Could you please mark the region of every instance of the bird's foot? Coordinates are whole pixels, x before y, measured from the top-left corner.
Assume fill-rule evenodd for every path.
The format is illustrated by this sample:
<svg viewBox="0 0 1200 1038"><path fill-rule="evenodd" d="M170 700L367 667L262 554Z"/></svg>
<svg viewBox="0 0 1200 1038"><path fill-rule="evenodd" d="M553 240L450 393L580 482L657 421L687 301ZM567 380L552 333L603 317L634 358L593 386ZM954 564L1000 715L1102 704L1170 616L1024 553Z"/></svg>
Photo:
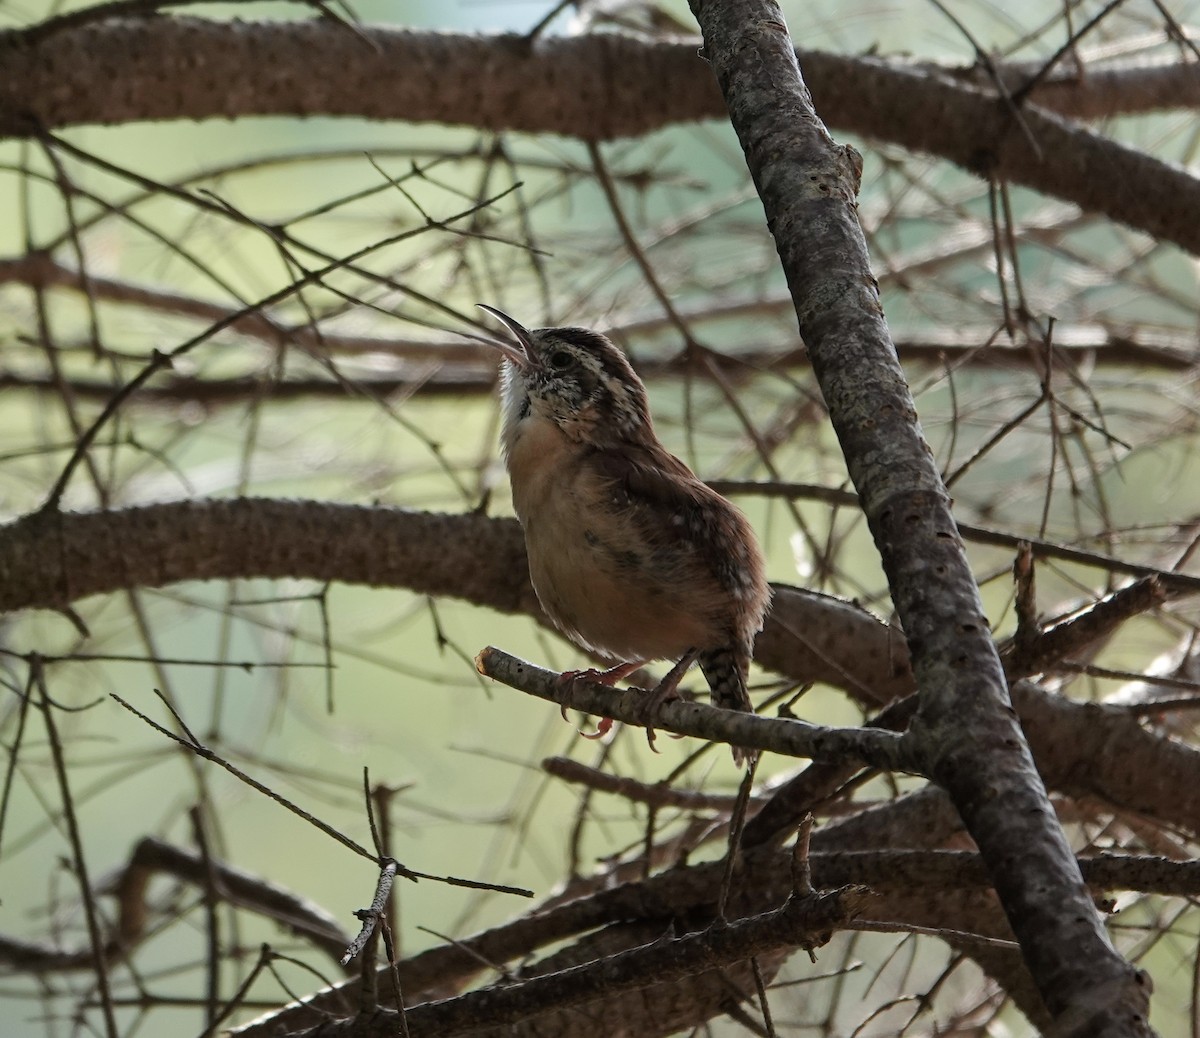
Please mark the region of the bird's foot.
<svg viewBox="0 0 1200 1038"><path fill-rule="evenodd" d="M578 682L594 682L612 686L644 665L644 660L637 660L620 663L604 670L593 668L564 671L557 678L555 684L560 691L571 688ZM612 718L600 717L595 732L578 731L585 738L593 740L602 738L611 730L614 723ZM560 711L563 719L568 721L566 704L561 704Z"/></svg>
<svg viewBox="0 0 1200 1038"><path fill-rule="evenodd" d="M654 689L646 690L649 697L645 705L646 731L648 744L652 751L659 752L655 744L656 736L654 725L661 707L666 703L681 698L678 687L685 673L698 656L698 650L689 650L669 671ZM673 734L672 738L682 738L682 736Z"/></svg>

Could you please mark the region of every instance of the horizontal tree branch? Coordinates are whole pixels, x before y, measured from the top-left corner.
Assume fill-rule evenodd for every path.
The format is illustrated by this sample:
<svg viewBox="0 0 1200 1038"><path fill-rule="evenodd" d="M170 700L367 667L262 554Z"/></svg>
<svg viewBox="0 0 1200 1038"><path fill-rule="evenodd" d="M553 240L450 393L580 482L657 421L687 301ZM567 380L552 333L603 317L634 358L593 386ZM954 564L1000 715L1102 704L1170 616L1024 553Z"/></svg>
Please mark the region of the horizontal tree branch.
<svg viewBox="0 0 1200 1038"><path fill-rule="evenodd" d="M472 513L449 514L306 500L237 498L187 500L104 511L34 513L0 526L0 613L33 608L63 609L87 596L134 588L155 588L178 582L244 578L295 578L399 588L462 599L500 611L544 618L529 581L523 537L516 519ZM848 639L862 639L861 622L877 629L884 640L879 657L891 662L872 671L872 680L883 682L874 692L858 689L863 700L884 703L911 690L903 640L864 609L839 598L779 585L770 622L756 650L761 658L765 638L773 655L783 651L778 642L791 639L794 653L812 645L800 664L817 670L817 679L847 688L845 671L813 650L838 634L827 625L831 616ZM1053 542L1033 540L1033 554L1140 577L1155 577L1172 595L1200 592L1200 579ZM714 481L711 486L730 496L779 496L856 507L857 496L840 488L784 483ZM960 523L964 539L1013 548L1027 537ZM795 635L802 625L812 625L803 639Z"/></svg>
<svg viewBox="0 0 1200 1038"><path fill-rule="evenodd" d="M958 534L966 541L1016 550L1028 544L1035 559L1055 559L1109 572L1154 579L1170 596L1200 593L1200 577L1121 559L1106 553L963 522L956 522ZM743 496L822 501L834 506L859 507L859 498L853 491L827 486L776 481L712 480L708 484L720 493L732 497Z"/></svg>
<svg viewBox="0 0 1200 1038"><path fill-rule="evenodd" d="M494 393L497 363L495 350L455 337L421 340L338 333L327 325L290 324L267 313L243 314L215 302L151 286L91 274L87 277L40 251L0 261L0 282L86 293L89 299L210 323L226 322L230 331L265 343L272 350L246 358L248 365L261 364L263 369L216 377L165 373L140 388L135 400L152 405L187 401L214 408L268 396L274 400L327 396L346 398L348 382L366 399L385 399L395 394ZM1053 336L1056 353L1073 364L1116 365L1174 371L1191 371L1200 355L1192 338L1140 329L1125 332L1098 325L1057 325ZM1031 351L1026 337L995 341L995 328L967 327L900 338L895 344L902 360L953 367L964 365L1028 370L1043 348ZM641 377L650 380L687 373L692 378L712 379L711 363L731 375L751 370L780 372L810 363L807 352L798 340L769 344L731 345L723 352L709 352L702 363L690 350L663 357L633 358ZM66 388L78 399L107 401L122 389L117 381L32 370L0 371L0 387L59 394ZM680 315L692 326L736 316L779 315L793 307L790 295L694 309ZM606 330L619 339L656 329L662 318L616 318ZM314 369L329 356L368 357L364 364L339 363L339 377ZM277 350L296 349L313 359L292 360L286 373L279 373ZM92 357L95 345L82 342L77 348ZM56 342L59 355L70 348ZM815 407L803 415L824 414Z"/></svg>
<svg viewBox="0 0 1200 1038"><path fill-rule="evenodd" d="M295 578L399 588L463 600L501 612L526 614L549 626L530 584L522 532L514 519L471 514L448 515L307 501L237 499L184 501L102 512L33 514L0 527L0 613L33 608L67 609L88 596L133 588L154 588L181 581L246 578ZM1131 712L1050 695L1030 683L1016 683L1011 693L1042 772L1050 786L1078 795L1092 795L1200 834L1200 751L1147 730ZM854 603L784 585L775 586L771 613L754 649L761 666L803 682L821 681L844 690L865 706L881 705L914 691L906 644L897 631ZM1200 580L1128 565L1136 573L1154 573L1169 588L1195 591ZM1103 557L1060 546L1068 559L1100 566L1108 565ZM809 488L820 501L822 489L838 503L853 504L853 496L830 488ZM749 493L751 484L733 484L731 489ZM791 824L785 811L775 830ZM1053 556L1053 544L1034 550Z"/></svg>
<svg viewBox="0 0 1200 1038"><path fill-rule="evenodd" d="M838 890L792 897L779 909L676 937L668 936L649 944L542 977L485 988L452 998L415 1007L406 1013L407 1032L413 1036L448 1036L517 1023L547 1010L558 1012L614 995L743 963L748 958L799 946L817 947L826 943L834 931L844 928L868 906L871 896L865 888L849 887ZM340 1025L325 1023L295 1038L392 1038L401 1031L395 1011L379 1010L372 1018L349 1018Z"/></svg>
<svg viewBox="0 0 1200 1038"><path fill-rule="evenodd" d="M542 907L527 915L456 942L425 950L398 964L402 983L415 999L428 986L460 982L481 971L484 963L505 963L616 920L661 920L661 932L672 918L688 918L715 905L724 869L720 861L672 868L648 879L624 883L549 909ZM817 887L864 886L876 895L869 907L870 917L916 926L972 931L986 936L1012 938L990 892L988 874L977 853L939 850L866 850L827 852L815 849L826 840L818 829L809 861ZM1187 898L1200 895L1200 866L1195 862L1174 862L1155 857L1111 854L1079 859L1084 878L1096 896L1109 891L1134 890ZM788 895L791 867L791 850L760 850L746 855L739 877L737 912L762 912ZM238 1032L241 1038L295 1030L314 1023L323 1009L337 1013L335 994L354 999L358 980L349 980L314 996L308 1004L290 1007ZM1006 955L1005 969L1021 968L1016 952ZM1023 983L1032 991L1027 975Z"/></svg>
<svg viewBox="0 0 1200 1038"><path fill-rule="evenodd" d="M41 289L56 287L84 293L92 300L210 323L225 322L229 330L276 348L298 348L316 355L388 357L396 367L353 380L380 396L401 389L492 392L497 364L495 350L453 336L435 340L346 334L324 325L291 324L263 312L235 316L238 309L157 286L80 272L40 251L0 261L0 284L19 284ZM1058 323L1054 327L1053 345L1076 363L1129 366L1167 371L1191 371L1200 361L1200 350L1191 334L1137 327ZM895 339L901 360L938 364L1028 369L1032 361L1027 338L997 338L993 327L959 325L953 329L914 330ZM152 383L138 392L141 399L189 400L217 403L263 392L263 381L249 377L219 379L171 376ZM756 341L751 345L735 344L710 356L718 365L777 369L809 364L807 352L799 341L782 342L773 348ZM790 294L679 310L679 316L689 327L736 317L753 318L789 316L795 307ZM631 358L644 380L687 371L692 377L712 377L708 368L685 350L666 358ZM345 385L334 379L288 377L272 383L273 396L345 394ZM663 331L667 318L658 314L613 318L605 331L616 339ZM0 385L57 391L59 384L53 378L3 371ZM108 381L74 379L67 384L81 397L108 399L120 388ZM910 265L894 266L878 276L881 284L917 273ZM91 354L91 343L79 347Z"/></svg>
<svg viewBox="0 0 1200 1038"><path fill-rule="evenodd" d="M407 344L377 340L380 353L397 358L383 372L359 373L350 365L339 366L340 379L329 375L280 375L264 362L262 373L218 377L165 374L141 387L128 406L193 403L213 409L266 398L277 401L318 397L352 401L349 384L363 400L380 400L396 395L485 395L496 391L495 359L481 348L478 358L454 356L423 362L412 360L408 354L434 353L439 344ZM707 353L708 364L685 352L663 359L652 359L634 364L643 381L653 381L686 373L693 378L711 382L714 370L739 377L751 368L781 373L808 365L803 347L782 345L775 351ZM968 328L961 335L902 340L895 344L901 360L950 367L1016 368L1028 371L1035 363L1026 344L994 345L982 351ZM1136 336L1101 335L1080 338L1079 345L1055 348L1071 364L1148 368L1168 372L1188 372L1200 359L1181 349L1146 345ZM79 399L106 402L123 388L118 382L102 378L55 376L51 374L0 371L0 389L21 389L60 396L66 390ZM803 416L824 417L816 408L804 411ZM325 345L337 350L336 336L328 336Z"/></svg>
<svg viewBox="0 0 1200 1038"><path fill-rule="evenodd" d="M700 39L656 39L609 33L530 40L514 34L489 36L359 25L352 34L329 19L287 22L215 21L185 16L159 16L136 19L105 19L47 34L19 29L0 32L0 50L8 67L0 77L0 130L11 134L83 124L264 115L328 115L447 123L603 140L643 135L677 123L724 117L721 96L695 60ZM1067 117L1091 119L1200 107L1194 63L1182 61L1090 65L1081 73L1065 70L1046 78L1030 97L1040 107ZM992 90L994 80L980 69L801 49L796 53L823 111L837 127L852 130L879 123L866 110L887 91L933 81L981 93ZM1011 92L1037 71L1030 65L1000 65L995 70ZM121 91L90 91L104 76L124 84ZM919 88L911 102L926 107Z"/></svg>
<svg viewBox="0 0 1200 1038"><path fill-rule="evenodd" d="M472 36L364 27L352 33L329 20L259 23L159 16L82 25L39 37L16 29L0 33L0 135L23 136L66 126L156 120L318 115L445 123L487 130L561 134L594 141L639 136L674 124L725 117L722 100L692 41L651 41L610 33L529 41L517 36ZM1025 107L1019 120L995 94L918 64L800 51L805 77L828 125L937 156L987 177L1010 181L1067 200L1196 253L1200 251L1200 182L1186 171L1065 122L1044 108ZM1200 106L1194 64L1142 68L1128 94L1134 111L1161 106ZM1073 83L1061 77L1033 97L1068 109L1067 97L1083 97L1096 75L1090 72ZM1105 105L1120 97L1120 70L1103 79ZM1095 115L1097 94L1074 108Z"/></svg>
<svg viewBox="0 0 1200 1038"><path fill-rule="evenodd" d="M245 498L228 500L186 501L107 512L85 513L38 512L0 528L0 612L33 607L61 609L83 597L120 588L160 587L179 581L225 579L250 576L340 581L377 587L404 587L419 593L464 598L509 613L542 614L529 580L523 540L517 520L475 514L449 515L327 503Z"/></svg>

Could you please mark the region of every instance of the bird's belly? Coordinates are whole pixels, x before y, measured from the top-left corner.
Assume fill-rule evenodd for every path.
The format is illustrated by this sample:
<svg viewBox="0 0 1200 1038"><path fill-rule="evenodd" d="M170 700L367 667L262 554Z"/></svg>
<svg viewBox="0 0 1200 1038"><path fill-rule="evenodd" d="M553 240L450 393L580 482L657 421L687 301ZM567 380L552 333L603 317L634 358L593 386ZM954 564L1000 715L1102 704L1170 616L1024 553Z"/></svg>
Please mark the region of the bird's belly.
<svg viewBox="0 0 1200 1038"><path fill-rule="evenodd" d="M525 524L531 580L542 606L553 621L574 641L605 656L620 660L678 658L690 649L710 645L714 639L711 623L691 608L635 548L624 543L619 530L604 530L596 515L563 515L571 502L562 502L559 508L541 512Z"/></svg>
<svg viewBox="0 0 1200 1038"><path fill-rule="evenodd" d="M552 423L528 420L510 444L508 459L516 509L524 529L531 579L538 598L549 617L570 639L597 653L619 660L680 658L687 650L719 644L726 635L714 628L711 588L708 601L688 601L686 589L696 590L695 580L682 579L675 563L657 556L646 546L628 517L611 508L587 468L573 463L574 447Z"/></svg>
<svg viewBox="0 0 1200 1038"><path fill-rule="evenodd" d="M531 579L543 608L564 633L583 646L611 658L621 660L678 658L691 648L705 646L713 638L708 626L686 610L686 603L670 598L650 582L639 580L636 570L615 572L585 544L552 553L541 552L536 559L531 556Z"/></svg>

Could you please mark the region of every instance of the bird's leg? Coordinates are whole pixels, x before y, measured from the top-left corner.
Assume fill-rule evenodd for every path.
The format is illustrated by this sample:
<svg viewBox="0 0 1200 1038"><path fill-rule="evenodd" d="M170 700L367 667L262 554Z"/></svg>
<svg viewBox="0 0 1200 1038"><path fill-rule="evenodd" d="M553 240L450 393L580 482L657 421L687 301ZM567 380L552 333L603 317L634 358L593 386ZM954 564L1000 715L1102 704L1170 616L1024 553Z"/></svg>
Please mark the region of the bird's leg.
<svg viewBox="0 0 1200 1038"><path fill-rule="evenodd" d="M612 686L644 665L644 659L619 663L608 669L600 670L593 668L566 671L560 674L555 683L558 689L563 690L573 686L580 681L590 681ZM611 730L613 723L612 718L602 717L598 722L596 731L591 733L580 731L581 736L590 739L599 739ZM560 710L564 720L568 720L566 713L567 706L561 705Z"/></svg>
<svg viewBox="0 0 1200 1038"><path fill-rule="evenodd" d="M679 698L678 687L683 677L700 653L699 649L689 649L662 679L654 689L647 691L650 697L645 707L647 722L646 728L648 743L651 749L657 751L655 745L655 733L653 725L659 711L664 703Z"/></svg>

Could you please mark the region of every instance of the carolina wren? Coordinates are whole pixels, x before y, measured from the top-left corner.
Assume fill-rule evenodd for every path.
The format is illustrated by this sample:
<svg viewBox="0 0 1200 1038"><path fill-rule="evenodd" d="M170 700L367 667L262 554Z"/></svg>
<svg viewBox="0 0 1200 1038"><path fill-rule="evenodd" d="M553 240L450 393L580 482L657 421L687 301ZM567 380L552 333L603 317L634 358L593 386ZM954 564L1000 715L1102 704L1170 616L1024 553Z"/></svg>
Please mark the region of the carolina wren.
<svg viewBox="0 0 1200 1038"><path fill-rule="evenodd" d="M623 662L605 672L580 672L611 684L648 660L671 659L678 662L655 691L654 707L673 694L685 670L698 658L715 706L747 711L752 707L746 686L754 636L761 628L770 597L762 557L750 524L738 509L698 479L686 465L663 448L654 431L645 387L622 352L603 334L575 327L530 330L499 310L479 304L508 328L517 344L495 342L504 355L502 440L516 511L524 531L532 583L543 609L564 634L586 649ZM735 761L747 756L735 748Z"/></svg>

